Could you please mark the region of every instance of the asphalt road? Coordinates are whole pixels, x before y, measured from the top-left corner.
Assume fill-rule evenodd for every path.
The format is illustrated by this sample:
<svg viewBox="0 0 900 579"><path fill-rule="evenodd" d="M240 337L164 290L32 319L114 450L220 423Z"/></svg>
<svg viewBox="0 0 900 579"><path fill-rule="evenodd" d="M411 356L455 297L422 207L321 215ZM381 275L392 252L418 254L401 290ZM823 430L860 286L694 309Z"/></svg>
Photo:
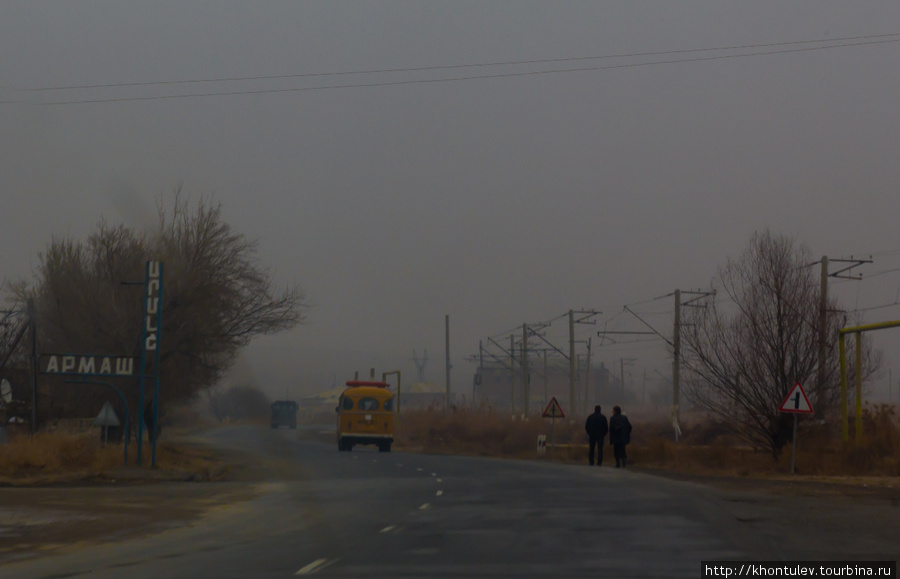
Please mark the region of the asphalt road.
<svg viewBox="0 0 900 579"><path fill-rule="evenodd" d="M742 559L759 560L822 559L823 554L783 537L783 527L763 521L772 515L750 495L721 492L701 485L664 479L628 470L524 461L379 452L358 446L352 453L338 452L335 444L298 440L296 432L238 426L209 433L211 443L254 456L254 463L236 474L237 481L220 484L253 486L252 498L218 506L191 523L136 538L57 551L49 556L2 565L0 576L22 578L89 578L316 577L698 577L702 560Z"/></svg>

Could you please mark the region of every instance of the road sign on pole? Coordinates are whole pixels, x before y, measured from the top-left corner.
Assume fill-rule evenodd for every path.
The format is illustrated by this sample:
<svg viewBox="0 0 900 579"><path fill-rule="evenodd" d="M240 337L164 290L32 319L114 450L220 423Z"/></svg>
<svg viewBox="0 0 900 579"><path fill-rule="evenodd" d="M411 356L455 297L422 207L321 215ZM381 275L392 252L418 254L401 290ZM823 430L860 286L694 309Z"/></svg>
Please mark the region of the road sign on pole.
<svg viewBox="0 0 900 579"><path fill-rule="evenodd" d="M553 434L555 419L560 418L564 418L565 414L554 396L542 413L542 417L547 418L551 418L550 447L552 447L554 438Z"/></svg>
<svg viewBox="0 0 900 579"><path fill-rule="evenodd" d="M799 381L793 387L787 395L779 408L779 412L793 413L792 456L791 461L791 474L794 474L795 470L796 443L797 433L797 424L798 414L813 414L813 409Z"/></svg>
<svg viewBox="0 0 900 579"><path fill-rule="evenodd" d="M555 397L552 397L548 405L543 412L542 417L547 418L564 418L565 415Z"/></svg>
<svg viewBox="0 0 900 579"><path fill-rule="evenodd" d="M784 400L779 408L780 412L807 414L813 414L813 410L805 392L798 381L793 387Z"/></svg>

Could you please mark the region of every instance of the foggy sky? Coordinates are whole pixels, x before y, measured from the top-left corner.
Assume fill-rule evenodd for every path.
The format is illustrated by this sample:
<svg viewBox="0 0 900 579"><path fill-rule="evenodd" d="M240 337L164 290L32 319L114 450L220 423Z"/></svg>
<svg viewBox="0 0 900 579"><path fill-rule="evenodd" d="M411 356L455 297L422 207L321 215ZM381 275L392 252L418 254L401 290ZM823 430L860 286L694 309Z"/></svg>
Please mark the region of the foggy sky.
<svg viewBox="0 0 900 579"><path fill-rule="evenodd" d="M805 44L688 53L676 51L897 34L872 40L900 40L900 6L897 2L539 1L240 2L236 1L66 2L31 0L0 3L0 280L28 277L52 235L82 238L103 218L141 228L153 223L155 199L180 183L193 199L210 194L237 230L259 241L259 261L272 269L279 284L299 283L314 305L305 327L256 341L242 357L236 372L276 395L322 390L372 368L415 376L411 350L428 351L427 379L444 383L444 314L450 315L454 387L469 391L479 339L508 340L508 331L580 308L602 309L598 326L578 326L579 339L595 338L598 328L642 329L642 324L622 309L626 303L671 336L672 300L645 301L675 290L707 287L718 265L740 252L757 229L787 234L810 246L814 257L874 256L864 282L834 282L833 291L850 310L897 303L900 286L900 240L896 234L900 183L900 42L729 58L716 57L827 46ZM594 363L636 357L634 370L669 372L663 340L594 350ZM34 91L39 88L310 74L329 76ZM258 94L57 105L48 103L287 89ZM654 53L668 54L440 69L434 67ZM900 305L861 312L863 322L899 319ZM900 341L886 334L874 337L890 367ZM565 346L568 329L557 319L546 336ZM638 66L623 65L702 58L707 60ZM431 70L336 74L412 68ZM422 83L471 76L488 78Z"/></svg>

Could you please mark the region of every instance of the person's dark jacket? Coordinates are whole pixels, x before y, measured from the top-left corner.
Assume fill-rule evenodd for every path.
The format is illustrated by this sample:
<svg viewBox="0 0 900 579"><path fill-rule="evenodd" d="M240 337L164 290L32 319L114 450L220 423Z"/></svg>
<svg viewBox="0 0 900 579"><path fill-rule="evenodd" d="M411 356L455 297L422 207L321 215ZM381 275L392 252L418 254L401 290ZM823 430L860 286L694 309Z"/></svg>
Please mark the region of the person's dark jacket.
<svg viewBox="0 0 900 579"><path fill-rule="evenodd" d="M587 418L585 425L585 429L589 436L596 439L601 439L606 436L609 429L606 416L599 412L595 412Z"/></svg>
<svg viewBox="0 0 900 579"><path fill-rule="evenodd" d="M610 445L621 444L630 444L630 435L632 427L626 415L619 414L614 414L609 420L609 425Z"/></svg>

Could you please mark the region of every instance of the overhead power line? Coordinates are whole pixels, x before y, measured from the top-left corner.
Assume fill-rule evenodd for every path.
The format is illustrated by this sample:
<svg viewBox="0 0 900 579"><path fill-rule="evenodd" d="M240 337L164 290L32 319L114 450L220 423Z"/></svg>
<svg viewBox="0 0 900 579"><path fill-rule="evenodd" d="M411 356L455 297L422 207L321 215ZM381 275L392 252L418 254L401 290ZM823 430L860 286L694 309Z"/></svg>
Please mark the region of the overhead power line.
<svg viewBox="0 0 900 579"><path fill-rule="evenodd" d="M454 82L608 70L761 56L873 45L900 42L900 33L821 40L810 40L763 44L650 52L581 57L436 66L302 74L144 82L62 86L25 89L19 92L34 92L203 83L300 78L430 71L482 67L556 63L619 58L658 56L723 51L748 50L752 52L626 63L584 67L470 75L425 79L411 79L283 88L256 89L165 95L100 98L58 101L42 103L47 106L181 99L220 96L230 96L381 87ZM758 50L767 48L778 48L774 50Z"/></svg>
<svg viewBox="0 0 900 579"><path fill-rule="evenodd" d="M308 73L299 73L280 75L266 75L159 81L127 82L80 85L68 85L19 89L23 92L58 91L67 90L129 87L251 81L342 76L447 70L468 68L558 63L608 59L670 55L732 50L769 48L781 46L789 46L896 38L900 33L858 36L819 40L806 40L718 47L629 53L620 53L609 55L493 62L391 68L330 72Z"/></svg>

